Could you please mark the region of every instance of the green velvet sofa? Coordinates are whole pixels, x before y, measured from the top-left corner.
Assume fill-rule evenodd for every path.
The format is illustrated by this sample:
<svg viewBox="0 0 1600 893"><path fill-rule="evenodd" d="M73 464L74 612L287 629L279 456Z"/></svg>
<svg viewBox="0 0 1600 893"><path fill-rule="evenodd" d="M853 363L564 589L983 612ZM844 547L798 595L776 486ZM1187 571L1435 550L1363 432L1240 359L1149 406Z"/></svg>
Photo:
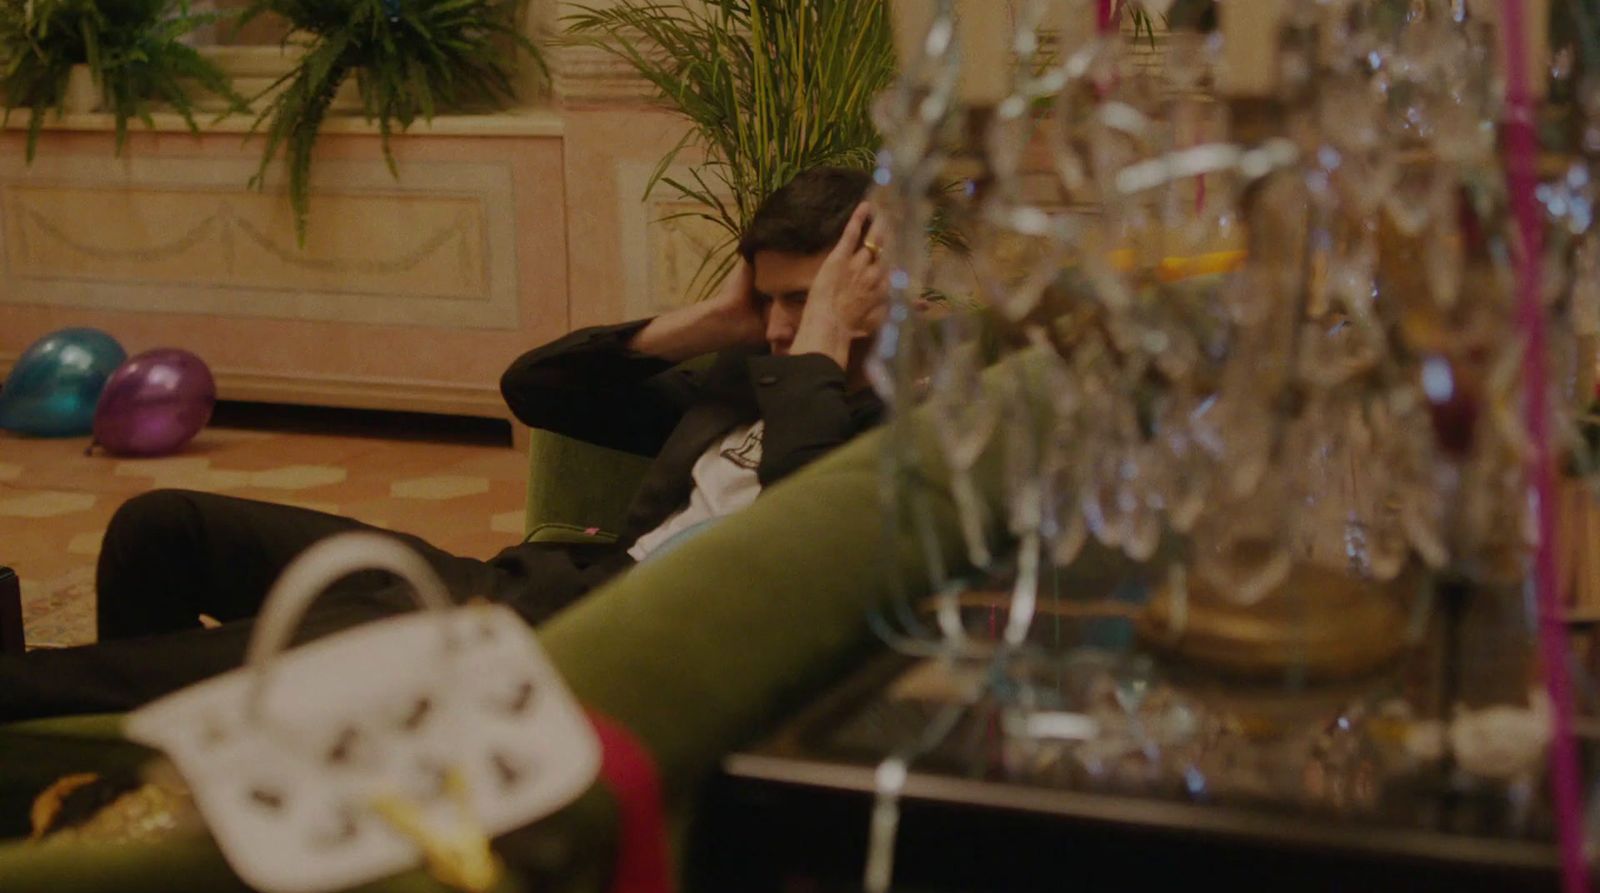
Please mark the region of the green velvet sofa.
<svg viewBox="0 0 1600 893"><path fill-rule="evenodd" d="M697 795L724 755L753 740L881 647L868 628L868 611L889 592L879 502L879 469L885 431L864 436L762 495L756 504L592 594L538 629L538 636L582 703L628 729L654 758L675 853L687 843ZM0 844L0 890L126 893L244 890L203 832L150 843L14 842ZM539 433L531 460L529 534L537 539L594 538L612 530L645 460ZM120 737L117 717L98 716L22 723L0 728L0 839L25 833L28 805L39 790L63 774L136 765L150 756ZM506 889L580 891L608 889L617 845L618 800L600 783L562 813L496 841L510 868ZM923 469L935 493L936 526L948 556L960 555L958 527L943 488L941 469ZM421 872L415 871L368 886L388 893L440 889ZM920 560L907 545L895 545L893 558L912 587L925 587ZM979 478L992 493L998 484L998 459L990 454L979 463ZM932 436L918 419L916 437ZM680 888L694 889L693 878L680 878Z"/></svg>

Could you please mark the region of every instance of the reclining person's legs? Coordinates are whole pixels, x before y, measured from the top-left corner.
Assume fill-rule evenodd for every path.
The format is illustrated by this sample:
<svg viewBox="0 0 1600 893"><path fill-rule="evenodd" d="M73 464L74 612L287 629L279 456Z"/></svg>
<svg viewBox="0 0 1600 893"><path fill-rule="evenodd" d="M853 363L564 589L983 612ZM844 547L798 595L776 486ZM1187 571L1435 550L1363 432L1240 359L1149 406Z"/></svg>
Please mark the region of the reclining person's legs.
<svg viewBox="0 0 1600 893"><path fill-rule="evenodd" d="M0 656L0 721L68 714L125 710L240 665L253 627L252 619L281 570L311 543L343 531L378 529L348 518L288 506L187 491L155 491L128 501L108 528L98 568L100 643L73 648L35 651L23 656ZM409 588L384 572L357 572L337 583L313 606L302 623L300 641L410 608ZM457 598L497 594L509 585L508 575L479 560L451 555L414 536L381 530L420 552ZM205 630L197 619L202 612L224 622L220 628Z"/></svg>
<svg viewBox="0 0 1600 893"><path fill-rule="evenodd" d="M255 621L246 618L211 629L200 628L137 638L129 638L70 648L37 650L22 656L0 655L0 722L78 714L125 711L241 665ZM362 613L332 606L318 606L307 615L307 625L325 633L337 628L336 618L348 626L379 615L383 612Z"/></svg>
<svg viewBox="0 0 1600 893"><path fill-rule="evenodd" d="M156 490L134 497L121 506L106 529L97 570L97 621L99 642L199 628L202 613L224 622L254 617L273 582L290 561L312 543L342 531L372 528L353 519L289 506L183 490Z"/></svg>

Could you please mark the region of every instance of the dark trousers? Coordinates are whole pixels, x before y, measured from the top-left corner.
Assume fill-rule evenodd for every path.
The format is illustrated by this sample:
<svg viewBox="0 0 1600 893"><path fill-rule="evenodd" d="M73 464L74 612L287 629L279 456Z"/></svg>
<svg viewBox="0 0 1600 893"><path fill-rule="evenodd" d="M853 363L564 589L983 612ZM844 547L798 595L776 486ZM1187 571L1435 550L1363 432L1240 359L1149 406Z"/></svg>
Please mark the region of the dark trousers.
<svg viewBox="0 0 1600 893"><path fill-rule="evenodd" d="M157 490L133 498L119 508L106 531L97 569L97 644L0 656L0 720L125 710L241 665L256 613L282 569L307 546L336 532L377 529L349 518L276 504L189 491ZM489 561L453 555L409 534L384 531L422 554L458 601L479 597L509 604L530 623L537 623L630 564L624 553L608 548L526 545L508 549ZM327 589L309 610L298 631L298 643L414 607L409 586L386 572L366 571L350 575ZM204 613L222 624L206 630L197 618Z"/></svg>

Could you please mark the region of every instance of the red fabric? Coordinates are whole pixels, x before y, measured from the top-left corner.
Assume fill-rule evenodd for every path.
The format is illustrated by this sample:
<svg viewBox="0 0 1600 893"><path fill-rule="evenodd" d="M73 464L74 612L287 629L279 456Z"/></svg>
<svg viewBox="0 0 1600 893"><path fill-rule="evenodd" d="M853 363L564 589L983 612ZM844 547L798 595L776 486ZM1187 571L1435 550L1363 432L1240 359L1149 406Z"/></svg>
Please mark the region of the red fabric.
<svg viewBox="0 0 1600 893"><path fill-rule="evenodd" d="M589 710L588 716L599 737L602 749L601 778L617 799L619 814L619 843L611 893L671 893L673 888L660 781L652 756L630 731L601 714Z"/></svg>

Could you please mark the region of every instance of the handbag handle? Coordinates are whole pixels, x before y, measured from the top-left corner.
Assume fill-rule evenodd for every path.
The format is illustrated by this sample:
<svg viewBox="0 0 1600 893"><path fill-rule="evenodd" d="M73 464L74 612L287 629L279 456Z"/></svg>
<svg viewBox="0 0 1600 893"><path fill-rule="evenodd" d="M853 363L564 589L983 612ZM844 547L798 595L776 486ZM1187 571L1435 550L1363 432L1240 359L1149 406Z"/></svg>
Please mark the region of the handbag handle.
<svg viewBox="0 0 1600 893"><path fill-rule="evenodd" d="M442 613L455 606L438 575L422 557L393 537L365 530L333 535L312 545L293 560L271 587L246 650L245 666L252 674L246 694L246 717L252 722L260 720L272 660L284 649L291 634L299 625L311 603L332 583L353 572L372 569L388 571L409 583L418 607ZM449 624L441 624L447 649L455 643Z"/></svg>

